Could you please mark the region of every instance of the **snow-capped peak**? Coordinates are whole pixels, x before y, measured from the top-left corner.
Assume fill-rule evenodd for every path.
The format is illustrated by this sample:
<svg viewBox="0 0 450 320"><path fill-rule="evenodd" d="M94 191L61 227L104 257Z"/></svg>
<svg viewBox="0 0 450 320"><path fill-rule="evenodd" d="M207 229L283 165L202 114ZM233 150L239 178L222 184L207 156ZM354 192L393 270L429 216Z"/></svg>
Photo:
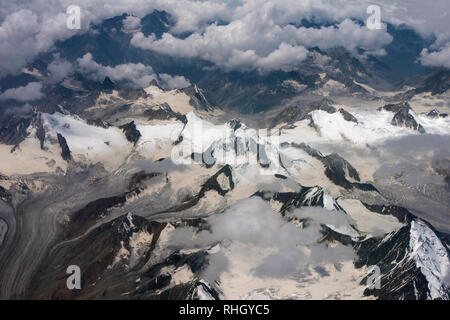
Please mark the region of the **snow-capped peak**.
<svg viewBox="0 0 450 320"><path fill-rule="evenodd" d="M412 220L410 232L410 242L411 256L415 259L417 267L421 269L422 274L426 277L430 293L432 299L449 299L449 294L450 262L448 252L440 240L432 230L423 223L414 221Z"/></svg>

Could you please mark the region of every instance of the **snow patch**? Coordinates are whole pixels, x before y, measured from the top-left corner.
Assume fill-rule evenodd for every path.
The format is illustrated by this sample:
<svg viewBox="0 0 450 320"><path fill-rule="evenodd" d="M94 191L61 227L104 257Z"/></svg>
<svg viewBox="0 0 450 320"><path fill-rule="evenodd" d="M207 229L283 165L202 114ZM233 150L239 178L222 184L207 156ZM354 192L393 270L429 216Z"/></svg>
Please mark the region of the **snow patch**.
<svg viewBox="0 0 450 320"><path fill-rule="evenodd" d="M427 280L430 293L432 299L449 299L449 284L445 282L447 278L448 280L450 268L449 257L446 249L433 231L423 223L412 221L410 232L410 242L411 256L415 259L417 267L420 268L422 273Z"/></svg>

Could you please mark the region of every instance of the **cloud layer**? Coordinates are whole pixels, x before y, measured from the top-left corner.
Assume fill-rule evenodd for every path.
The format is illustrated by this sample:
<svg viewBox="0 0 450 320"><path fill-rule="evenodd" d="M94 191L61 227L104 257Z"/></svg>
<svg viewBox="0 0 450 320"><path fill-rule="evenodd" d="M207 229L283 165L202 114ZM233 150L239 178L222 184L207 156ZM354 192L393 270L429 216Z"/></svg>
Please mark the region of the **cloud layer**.
<svg viewBox="0 0 450 320"><path fill-rule="evenodd" d="M428 66L434 67L438 67L442 66L450 69L450 42L443 47L436 51L429 51L428 49L424 49L421 53L421 61L423 65Z"/></svg>
<svg viewBox="0 0 450 320"><path fill-rule="evenodd" d="M173 249L200 248L220 242L223 246L227 247L227 253L225 257L221 251L215 254L210 267L205 272L207 279L214 281L218 276L217 272L225 272L229 257L235 255L253 257L249 260L254 264L252 269L254 274L259 277L270 277L274 278L287 277L300 269L326 264L352 260L354 257L352 248L339 245L328 246L324 244L319 244L318 240L322 238L321 225L326 218L326 223L338 227L349 222L348 218L335 211L331 212L321 208L303 208L294 212L298 217L310 219L307 227L300 229L292 223L285 220L279 213L272 210L268 203L259 198L250 198L239 202L228 209L222 214L213 215L207 220L211 227L211 232L203 231L196 233L190 228L176 228L171 237L170 242Z"/></svg>
<svg viewBox="0 0 450 320"><path fill-rule="evenodd" d="M263 71L281 70L288 71L295 70L296 66L307 58L309 48L318 47L324 50L335 47L341 46L355 53L357 48L361 48L373 54L379 54L383 47L392 41L392 37L384 30L369 30L366 26L362 26L347 18L337 25L327 27L313 28L297 27L291 24L281 25L276 23L276 17L269 16L265 19L260 18L262 13L258 11L249 13L241 19L233 21L226 25L213 24L208 26L201 32L196 32L185 38L179 38L167 32L158 40L153 34L146 38L141 32L135 34L130 43L139 48L151 50L177 57L199 58L213 63L226 70L238 70L245 71L251 69Z"/></svg>
<svg viewBox="0 0 450 320"><path fill-rule="evenodd" d="M173 76L166 74L162 74L159 76L154 72L151 66L147 66L141 63L132 63L116 65L115 67L101 65L95 61L89 52L77 60L77 71L82 73L91 79L102 82L105 77L109 77L112 81L127 81L136 87L143 88L148 86L152 80L156 80L163 88L170 89L183 88L189 86L190 84L188 80L181 76Z"/></svg>
<svg viewBox="0 0 450 320"><path fill-rule="evenodd" d="M156 80L157 77L152 68L141 63L133 64L135 63L124 64L118 65L114 67L106 66L100 64L93 60L92 54L88 53L77 60L79 71L94 80L101 81L107 76L114 81L126 80L131 81L131 83L138 87L146 87L152 80Z"/></svg>
<svg viewBox="0 0 450 320"><path fill-rule="evenodd" d="M23 102L35 100L40 98L43 96L42 87L42 83L38 82L31 82L24 86L9 89L0 94L0 100L14 100Z"/></svg>
<svg viewBox="0 0 450 320"><path fill-rule="evenodd" d="M140 18L156 9L170 12L176 24L162 39L144 38L142 34L134 35L133 45L177 56L199 57L226 69L291 70L305 59L307 49L313 46L324 48L341 45L351 50L360 47L377 54L391 39L384 30L372 31L347 19L367 20L367 5L375 3L381 7L381 20L397 24L407 24L425 36L435 35L438 39L432 52L423 52L422 61L425 65L446 66L450 65L448 56L450 21L448 14L450 3L446 0L433 0L433 5L417 0L402 1L306 0L255 0L239 1L212 0L206 1L182 0L81 0L76 3L81 9L81 30L69 30L66 26L66 9L72 2L68 0L34 0L30 1L12 0L1 4L0 13L0 76L17 73L40 53L50 50L56 41L66 39L78 33L88 32L92 23L100 23L103 19L127 13L134 14L125 19L124 30L128 32L139 28ZM299 28L296 24L303 19L328 24L327 28ZM192 33L187 39L180 39L179 35L186 32Z"/></svg>

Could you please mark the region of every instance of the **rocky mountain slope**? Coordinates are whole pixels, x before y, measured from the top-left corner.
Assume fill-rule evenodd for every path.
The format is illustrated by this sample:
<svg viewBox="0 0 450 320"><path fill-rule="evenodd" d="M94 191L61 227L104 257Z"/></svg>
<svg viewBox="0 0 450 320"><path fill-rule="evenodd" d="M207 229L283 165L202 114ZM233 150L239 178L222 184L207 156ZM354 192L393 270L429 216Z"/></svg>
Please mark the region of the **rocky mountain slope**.
<svg viewBox="0 0 450 320"><path fill-rule="evenodd" d="M427 215L394 205L398 200L391 196L356 154L347 159L337 151L329 152L325 142L367 152L382 151L386 137L415 137L425 133L449 135L449 118L415 113L408 104L387 105L379 109L355 111L330 100L316 101L307 109L292 107L274 118L271 130L256 130L235 119L220 125L217 121L223 111L212 107L196 87L188 90L164 90L153 84L139 92L112 84L106 78L101 87L89 91L90 103L86 104L86 94L71 97L73 102L50 111L39 103L20 118L10 116L2 125L0 180L0 297L5 298L77 298L216 299L261 297L282 298L449 299L448 273L449 263L448 237L426 222ZM75 264L82 269L82 289L70 291L66 286L66 268ZM371 266L379 266L381 288L372 288L367 281Z"/></svg>

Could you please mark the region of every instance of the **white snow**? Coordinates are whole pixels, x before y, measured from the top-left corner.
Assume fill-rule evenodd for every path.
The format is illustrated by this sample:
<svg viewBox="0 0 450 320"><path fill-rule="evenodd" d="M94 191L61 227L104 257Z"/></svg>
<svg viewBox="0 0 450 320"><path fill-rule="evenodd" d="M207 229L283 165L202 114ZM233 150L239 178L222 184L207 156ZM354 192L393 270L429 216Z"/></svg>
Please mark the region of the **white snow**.
<svg viewBox="0 0 450 320"><path fill-rule="evenodd" d="M386 234L400 229L403 225L394 217L390 215L384 215L373 212L368 210L359 200L351 199L342 199L342 198L337 201L338 203L356 223L356 228L361 232L369 234L374 236L378 236Z"/></svg>
<svg viewBox="0 0 450 320"><path fill-rule="evenodd" d="M199 300L215 300L213 296L208 292L204 289L202 285L199 285L197 288L197 296ZM199 282L203 282L203 283L205 282L201 281ZM204 284L208 286L206 283Z"/></svg>
<svg viewBox="0 0 450 320"><path fill-rule="evenodd" d="M408 135L418 135L418 132L411 129L392 125L391 122L395 113L383 110L382 111L372 110L361 110L351 113L357 118L358 123L346 121L340 113L330 113L320 110L316 110L311 113L312 118L319 132L308 126L310 120L305 120L295 123L296 128L290 129L282 129L281 142L292 142L292 141L309 143L320 142L347 142L361 144L372 144L381 143L388 139L396 137L400 137ZM440 118L432 119L422 115L412 114L424 128L427 133L431 133L445 135L450 135L450 118Z"/></svg>
<svg viewBox="0 0 450 320"><path fill-rule="evenodd" d="M69 115L64 115L60 113L56 113L52 115L48 114L42 114L42 118L46 129L46 134L56 139L59 132L65 138L73 156L78 160L86 159L94 163L99 162L103 163L106 167L111 169L117 167L122 164L128 154L131 150L132 146L126 139L121 130L115 127L105 128L88 125L85 121L75 116Z"/></svg>
<svg viewBox="0 0 450 320"><path fill-rule="evenodd" d="M421 269L421 271L427 279L431 297L433 299L441 298L444 299L449 299L449 283L445 283L449 277L450 267L449 257L446 249L442 243L433 231L423 223L414 221L411 223L410 236L410 242L411 256L415 259L417 267Z"/></svg>
<svg viewBox="0 0 450 320"><path fill-rule="evenodd" d="M17 174L28 174L42 172L55 172L59 167L62 171L66 171L67 164L61 157L61 152L58 144L52 145L46 143L47 150L42 150L40 147L40 141L35 137L36 130L33 128L28 131L29 135L12 153L13 146L0 144L0 172L9 176Z"/></svg>
<svg viewBox="0 0 450 320"><path fill-rule="evenodd" d="M156 160L160 158L165 158L170 155L170 152L173 142L176 141L183 128L183 124L178 121L175 121L164 124L151 124L136 123L137 130L142 134L137 144L138 151L147 158L150 158Z"/></svg>
<svg viewBox="0 0 450 320"><path fill-rule="evenodd" d="M157 104L168 103L173 111L178 112L182 114L186 114L190 112L194 109L192 105L191 106L189 102L191 98L183 92L179 90L173 90L165 91L155 86L150 86L144 89L146 93L150 94L151 96L150 98L146 98L146 101L153 104Z"/></svg>

